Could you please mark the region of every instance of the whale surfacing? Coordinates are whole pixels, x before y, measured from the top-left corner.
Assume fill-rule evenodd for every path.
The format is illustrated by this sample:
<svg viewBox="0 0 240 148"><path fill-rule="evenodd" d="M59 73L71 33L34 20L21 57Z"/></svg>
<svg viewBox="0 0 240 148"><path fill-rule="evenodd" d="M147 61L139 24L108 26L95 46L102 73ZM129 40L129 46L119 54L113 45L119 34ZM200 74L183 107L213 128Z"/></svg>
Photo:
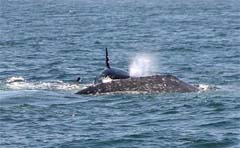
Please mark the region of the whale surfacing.
<svg viewBox="0 0 240 148"><path fill-rule="evenodd" d="M166 75L158 75L139 77L131 77L127 79L116 79L106 83L98 83L90 86L77 92L77 94L89 94L96 95L94 94L114 93L135 92L140 93L153 93L174 92L179 92L183 93L188 92L194 92L198 91L198 88L192 85L186 83L180 80L174 76L168 74Z"/></svg>
<svg viewBox="0 0 240 148"><path fill-rule="evenodd" d="M176 77L172 75L167 74L161 75L156 75L140 77L130 77L129 73L128 72L118 68L114 68L110 66L109 62L108 51L106 47L106 52L105 59L106 67L96 78L94 84L77 92L77 94L90 94L94 95L96 94L117 93L125 93L129 92L140 93L152 93L173 92L194 92L199 91L197 87L186 83L180 80Z"/></svg>
<svg viewBox="0 0 240 148"><path fill-rule="evenodd" d="M107 77L111 78L112 79L126 79L130 77L128 72L118 68L111 67L109 61L108 53L108 49L106 47L106 51L105 49L106 52L105 59L106 68L96 77L94 82L95 84L97 83L101 83L103 80L104 79Z"/></svg>

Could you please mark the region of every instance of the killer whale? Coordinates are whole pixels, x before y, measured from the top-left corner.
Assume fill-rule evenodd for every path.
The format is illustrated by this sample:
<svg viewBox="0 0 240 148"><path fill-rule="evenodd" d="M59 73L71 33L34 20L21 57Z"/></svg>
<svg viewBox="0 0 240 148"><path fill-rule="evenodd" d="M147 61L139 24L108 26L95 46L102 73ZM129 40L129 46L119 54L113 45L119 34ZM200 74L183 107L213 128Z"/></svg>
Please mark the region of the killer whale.
<svg viewBox="0 0 240 148"><path fill-rule="evenodd" d="M82 89L75 94L93 94L91 95L110 93L123 93L127 92L148 93L152 93L173 92L181 92L179 93L194 92L199 91L198 87L195 86L187 83L183 81L172 75L168 74L156 75L140 77L130 77L128 72L125 71L117 68L110 67L107 47L106 50L106 58L105 56L106 67L96 78L94 84ZM102 82L104 78L110 78L110 81L106 82Z"/></svg>
<svg viewBox="0 0 240 148"><path fill-rule="evenodd" d="M109 63L108 51L107 47L106 49L105 60L106 68L96 77L94 82L95 84L100 83L101 83L103 79L107 77L113 79L126 79L130 77L128 72L118 68L111 67Z"/></svg>

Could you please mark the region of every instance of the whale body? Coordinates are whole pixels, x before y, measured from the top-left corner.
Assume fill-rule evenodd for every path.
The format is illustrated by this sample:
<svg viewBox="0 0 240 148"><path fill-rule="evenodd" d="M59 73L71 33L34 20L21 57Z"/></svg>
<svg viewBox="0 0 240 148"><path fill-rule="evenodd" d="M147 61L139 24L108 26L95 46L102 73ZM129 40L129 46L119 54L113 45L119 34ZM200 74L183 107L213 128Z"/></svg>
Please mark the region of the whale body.
<svg viewBox="0 0 240 148"><path fill-rule="evenodd" d="M182 93L189 92L197 92L198 88L197 87L184 82L180 80L176 77L172 75L167 74L165 75L157 75L141 77L130 77L126 79L116 79L106 83L100 83L94 84L77 92L77 94L89 94L94 95L98 94L111 93L123 93L127 92L148 93L155 93L174 92L178 92Z"/></svg>
<svg viewBox="0 0 240 148"><path fill-rule="evenodd" d="M96 95L94 94L115 93L124 93L128 92L141 93L152 93L173 92L194 92L199 91L197 87L184 82L180 80L176 77L172 75L168 74L158 75L139 77L130 77L128 72L121 69L117 68L110 67L107 47L106 49L106 54L105 59L106 67L95 79L94 84L87 87L77 92L77 94L89 94Z"/></svg>

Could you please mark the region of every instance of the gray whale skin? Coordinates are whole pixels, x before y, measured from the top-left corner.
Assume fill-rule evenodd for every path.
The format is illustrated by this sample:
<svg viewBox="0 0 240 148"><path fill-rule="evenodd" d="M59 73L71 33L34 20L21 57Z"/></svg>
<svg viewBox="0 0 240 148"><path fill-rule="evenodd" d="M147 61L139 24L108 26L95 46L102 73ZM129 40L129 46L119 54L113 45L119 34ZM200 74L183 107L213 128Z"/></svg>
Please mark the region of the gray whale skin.
<svg viewBox="0 0 240 148"><path fill-rule="evenodd" d="M104 83L100 83L94 84L77 92L76 94L92 94L90 95L109 93L120 93L128 92L149 93L153 93L174 92L179 92L183 93L190 92L194 92L198 91L198 88L192 85L186 83L180 80L176 77L172 75L166 74L164 75L157 75L141 77L131 77L127 79L115 79L110 82Z"/></svg>

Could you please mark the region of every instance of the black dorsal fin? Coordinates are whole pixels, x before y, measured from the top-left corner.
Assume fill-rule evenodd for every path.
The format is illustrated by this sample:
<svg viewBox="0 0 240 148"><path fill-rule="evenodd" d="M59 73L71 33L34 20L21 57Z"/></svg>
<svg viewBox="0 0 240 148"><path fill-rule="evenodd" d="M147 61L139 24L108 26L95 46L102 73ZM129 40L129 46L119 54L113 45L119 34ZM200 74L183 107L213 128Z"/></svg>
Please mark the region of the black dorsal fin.
<svg viewBox="0 0 240 148"><path fill-rule="evenodd" d="M110 68L108 55L108 49L106 47L106 67L109 68Z"/></svg>

